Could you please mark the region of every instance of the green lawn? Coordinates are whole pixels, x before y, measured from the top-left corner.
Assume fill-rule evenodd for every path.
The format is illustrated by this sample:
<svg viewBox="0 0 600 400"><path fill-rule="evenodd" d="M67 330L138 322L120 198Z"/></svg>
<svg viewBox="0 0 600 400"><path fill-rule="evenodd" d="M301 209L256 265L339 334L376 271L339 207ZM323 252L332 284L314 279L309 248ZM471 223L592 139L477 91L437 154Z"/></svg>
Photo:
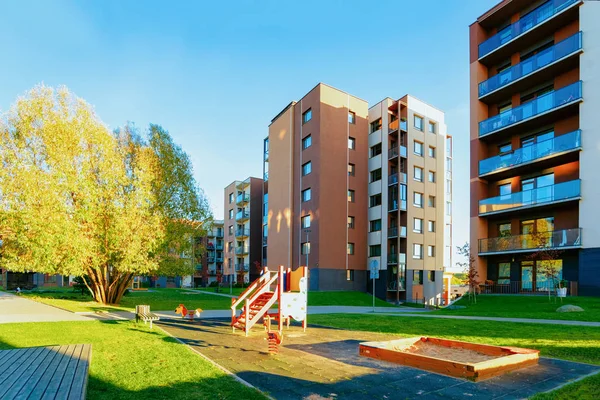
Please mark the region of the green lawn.
<svg viewBox="0 0 600 400"><path fill-rule="evenodd" d="M337 315L314 315L310 317L310 323L324 325L339 328L371 332L391 333L403 337L426 335L486 344L514 346L538 349L543 356L551 357L600 365L600 328L571 326L479 321L437 319L368 315L335 314ZM578 382L567 386L550 394L536 396L535 400L564 399L600 399L600 374Z"/></svg>
<svg viewBox="0 0 600 400"><path fill-rule="evenodd" d="M354 291L308 291L308 306L332 306L336 305L343 306L372 306L373 296L367 293ZM375 306L382 307L395 307L395 306L382 300L376 298Z"/></svg>
<svg viewBox="0 0 600 400"><path fill-rule="evenodd" d="M93 321L91 322L72 322L9 324L0 324L0 349L67 344L92 343L92 360L88 385L88 399L139 399L148 398L189 399L193 398L228 399L232 398L255 399L265 399L261 394L242 385L157 328L150 330L143 324L137 326L131 321L113 321L107 322Z"/></svg>
<svg viewBox="0 0 600 400"><path fill-rule="evenodd" d="M570 297L563 299L562 305L559 299L555 304L554 297L550 303L547 296L522 296L482 295L477 297L477 304L469 303L467 298L460 299L455 305L465 306L468 308L453 310L443 309L435 312L442 314L451 315L526 318L571 320L592 321L600 321L600 298L596 297ZM586 311L578 313L560 313L556 312L556 308L566 304L570 304L582 307Z"/></svg>

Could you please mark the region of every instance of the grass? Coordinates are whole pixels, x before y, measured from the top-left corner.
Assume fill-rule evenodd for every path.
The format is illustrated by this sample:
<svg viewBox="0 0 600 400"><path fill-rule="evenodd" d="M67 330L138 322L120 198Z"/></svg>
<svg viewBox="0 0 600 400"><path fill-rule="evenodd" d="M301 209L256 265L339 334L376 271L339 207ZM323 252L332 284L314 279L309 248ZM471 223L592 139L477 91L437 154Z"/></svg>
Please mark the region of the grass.
<svg viewBox="0 0 600 400"><path fill-rule="evenodd" d="M469 303L468 298L463 298L456 302L455 305L465 306L465 309L443 309L436 312L447 315L481 316L490 317L529 318L539 319L552 319L569 320L592 321L600 321L600 298L594 297L569 297L564 299L562 304L559 299L555 304L554 299L550 302L547 296L526 296L494 295L482 295L477 297L477 304ZM586 311L577 313L560 313L556 312L556 308L566 304L570 304L582 307Z"/></svg>
<svg viewBox="0 0 600 400"><path fill-rule="evenodd" d="M138 326L128 321L113 321L107 322L94 321L90 322L68 322L13 324L0 324L0 349L67 344L92 343L92 359L88 384L88 399L124 399L157 398L181 399L198 398L225 399L231 398L264 399L262 394L239 383L208 362L156 328L152 331L142 324Z"/></svg>
<svg viewBox="0 0 600 400"><path fill-rule="evenodd" d="M308 306L365 306L369 307L372 306L373 299L372 295L363 292L351 291L308 291ZM395 307L395 306L377 298L376 297L375 306L380 307Z"/></svg>
<svg viewBox="0 0 600 400"><path fill-rule="evenodd" d="M360 331L389 333L404 337L426 335L486 344L512 346L539 349L542 356L558 358L574 361L600 365L600 328L590 327L499 322L417 318L390 316L337 314L333 315L314 315L310 317L310 323ZM550 394L536 395L535 400L600 399L600 373L578 382L566 386Z"/></svg>

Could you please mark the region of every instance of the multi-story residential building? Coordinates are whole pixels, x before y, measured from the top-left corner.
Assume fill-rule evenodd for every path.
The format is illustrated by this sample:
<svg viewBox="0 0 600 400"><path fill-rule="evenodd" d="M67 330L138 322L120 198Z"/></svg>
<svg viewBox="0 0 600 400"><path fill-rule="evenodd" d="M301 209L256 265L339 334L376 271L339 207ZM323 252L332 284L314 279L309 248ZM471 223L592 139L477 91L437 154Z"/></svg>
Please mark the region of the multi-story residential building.
<svg viewBox="0 0 600 400"><path fill-rule="evenodd" d="M196 287L209 285L214 282L221 282L223 273L224 253L224 220L214 220L211 227L208 231L205 240L202 238L198 238L197 244L205 246L205 250L201 258L197 259L196 270L194 274L194 284Z"/></svg>
<svg viewBox="0 0 600 400"><path fill-rule="evenodd" d="M73 277L29 272L22 273L7 271L9 270L0 269L0 288L7 290L16 290L17 287L23 289L28 289L46 287L66 287L71 285L73 281Z"/></svg>
<svg viewBox="0 0 600 400"><path fill-rule="evenodd" d="M223 277L225 282L248 282L257 278L261 272L262 252L262 212L263 179L250 177L242 181L234 181L224 189L224 247Z"/></svg>
<svg viewBox="0 0 600 400"><path fill-rule="evenodd" d="M443 269L451 264L451 190L452 186L451 163L451 138L448 134L443 112L407 94L397 101L387 98L369 108L368 163L368 194L369 198L368 221L368 263L380 269L379 277L376 281L376 295L384 299L442 304Z"/></svg>
<svg viewBox="0 0 600 400"><path fill-rule="evenodd" d="M498 292L546 292L553 289L551 280L544 272L551 266L558 271L557 278L569 281L568 288L572 294L600 294L600 213L597 208L600 197L600 156L598 142L594 137L598 125L600 105L600 2L576 0L529 1L504 0L480 17L470 27L470 50L471 250L476 257L480 281L487 281L486 290Z"/></svg>
<svg viewBox="0 0 600 400"><path fill-rule="evenodd" d="M367 275L366 249L367 229L368 176L367 165L368 143L367 102L330 86L320 83L298 101L290 102L270 123L268 137L265 141L265 174L263 220L263 236L268 238L263 254L267 265L274 268L280 265L295 267L307 265L310 271L309 284L311 290L365 290Z"/></svg>

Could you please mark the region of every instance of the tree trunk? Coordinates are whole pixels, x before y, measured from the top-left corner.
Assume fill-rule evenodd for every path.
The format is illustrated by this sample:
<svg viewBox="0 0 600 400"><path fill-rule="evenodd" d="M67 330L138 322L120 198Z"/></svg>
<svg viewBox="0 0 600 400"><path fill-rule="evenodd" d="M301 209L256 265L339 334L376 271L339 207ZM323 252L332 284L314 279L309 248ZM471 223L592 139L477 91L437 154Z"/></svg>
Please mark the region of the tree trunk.
<svg viewBox="0 0 600 400"><path fill-rule="evenodd" d="M89 286L86 281L86 283L95 301L103 305L118 305L120 302L133 276L131 273L123 274L118 273L110 275L107 280L102 272L90 268L88 271L88 275L90 278Z"/></svg>

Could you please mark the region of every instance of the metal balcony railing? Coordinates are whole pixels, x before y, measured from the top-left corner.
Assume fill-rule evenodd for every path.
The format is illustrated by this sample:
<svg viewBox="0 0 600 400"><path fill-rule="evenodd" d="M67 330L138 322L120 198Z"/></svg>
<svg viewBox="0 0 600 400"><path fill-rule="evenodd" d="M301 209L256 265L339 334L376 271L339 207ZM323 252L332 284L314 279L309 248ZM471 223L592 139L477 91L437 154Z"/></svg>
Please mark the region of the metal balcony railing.
<svg viewBox="0 0 600 400"><path fill-rule="evenodd" d="M529 234L514 235L494 238L485 238L479 240L479 255L510 253L537 251L547 249L579 248L582 244L581 240L582 228L569 229L559 230Z"/></svg>
<svg viewBox="0 0 600 400"><path fill-rule="evenodd" d="M571 5L580 0L550 0L535 9L529 13L521 17L518 21L503 29L496 34L480 44L478 48L479 59L492 52L498 48L539 25Z"/></svg>
<svg viewBox="0 0 600 400"><path fill-rule="evenodd" d="M485 136L512 125L537 116L578 100L582 99L582 82L579 81L564 87L546 94L512 109L480 122L479 125L479 137Z"/></svg>
<svg viewBox="0 0 600 400"><path fill-rule="evenodd" d="M580 197L580 180L574 180L557 184L540 187L535 189L512 193L482 200L479 203L479 214L482 215L507 211L513 211L516 209L534 206L539 206L552 203L577 199Z"/></svg>
<svg viewBox="0 0 600 400"><path fill-rule="evenodd" d="M581 131L577 130L557 137L514 150L514 151L479 161L479 176L492 173L496 171L515 167L555 155L560 154L581 148Z"/></svg>

